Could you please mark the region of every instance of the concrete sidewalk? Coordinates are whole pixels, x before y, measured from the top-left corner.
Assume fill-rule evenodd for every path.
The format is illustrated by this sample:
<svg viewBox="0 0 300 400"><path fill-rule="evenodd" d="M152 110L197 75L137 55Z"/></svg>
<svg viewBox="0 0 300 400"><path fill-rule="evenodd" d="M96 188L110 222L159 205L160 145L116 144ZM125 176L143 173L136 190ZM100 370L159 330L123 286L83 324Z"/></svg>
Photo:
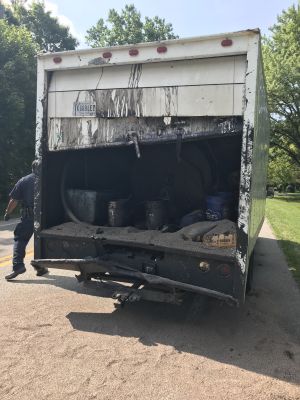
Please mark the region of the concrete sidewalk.
<svg viewBox="0 0 300 400"><path fill-rule="evenodd" d="M296 341L300 342L300 290L290 271L285 257L281 249L268 221L265 221L255 248L255 257L254 290L253 295L259 296L262 300L257 303L258 309L262 312L274 317L282 327L285 330L293 335Z"/></svg>

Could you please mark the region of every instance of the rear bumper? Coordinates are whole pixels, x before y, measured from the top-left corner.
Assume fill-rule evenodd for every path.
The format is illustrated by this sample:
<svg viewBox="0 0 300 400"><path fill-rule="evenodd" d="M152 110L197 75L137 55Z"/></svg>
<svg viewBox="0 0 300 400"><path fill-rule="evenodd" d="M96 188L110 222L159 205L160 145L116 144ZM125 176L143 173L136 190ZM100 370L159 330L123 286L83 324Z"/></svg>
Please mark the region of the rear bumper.
<svg viewBox="0 0 300 400"><path fill-rule="evenodd" d="M134 283L146 284L152 286L191 292L215 298L226 302L231 305L237 305L239 304L238 300L231 295L223 293L218 291L195 285L178 281L157 275L142 272L123 264L98 258L87 258L85 259L42 259L32 260L31 264L35 267L39 267L61 269L77 271L86 277L96 277L114 281L123 280Z"/></svg>

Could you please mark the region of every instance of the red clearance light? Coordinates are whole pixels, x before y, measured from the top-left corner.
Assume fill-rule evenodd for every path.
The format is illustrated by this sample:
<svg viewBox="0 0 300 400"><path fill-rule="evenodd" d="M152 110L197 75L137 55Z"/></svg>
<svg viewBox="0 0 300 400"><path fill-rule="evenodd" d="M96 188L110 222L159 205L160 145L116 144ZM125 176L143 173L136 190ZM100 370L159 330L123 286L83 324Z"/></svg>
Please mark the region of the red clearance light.
<svg viewBox="0 0 300 400"><path fill-rule="evenodd" d="M233 42L232 40L227 38L227 39L222 40L221 45L224 47L230 46L234 43Z"/></svg>
<svg viewBox="0 0 300 400"><path fill-rule="evenodd" d="M53 57L53 62L57 64L61 62L62 62L62 58L60 56L57 56Z"/></svg>
<svg viewBox="0 0 300 400"><path fill-rule="evenodd" d="M161 46L157 47L157 52L160 53L166 53L167 51L167 47L165 46Z"/></svg>
<svg viewBox="0 0 300 400"><path fill-rule="evenodd" d="M129 55L132 56L137 56L139 54L139 50L135 48L129 50Z"/></svg>
<svg viewBox="0 0 300 400"><path fill-rule="evenodd" d="M111 58L112 57L112 53L110 52L105 52L101 55L103 55L103 58Z"/></svg>
<svg viewBox="0 0 300 400"><path fill-rule="evenodd" d="M231 270L230 265L226 264L220 264L218 267L218 271L221 276L227 278L225 277L229 277L231 274Z"/></svg>

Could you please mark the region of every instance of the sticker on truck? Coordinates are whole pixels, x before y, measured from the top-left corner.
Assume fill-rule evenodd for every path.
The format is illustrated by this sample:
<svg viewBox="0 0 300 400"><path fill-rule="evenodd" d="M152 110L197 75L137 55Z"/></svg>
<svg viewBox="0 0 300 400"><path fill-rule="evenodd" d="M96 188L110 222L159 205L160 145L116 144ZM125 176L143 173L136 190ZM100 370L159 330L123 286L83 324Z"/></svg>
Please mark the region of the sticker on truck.
<svg viewBox="0 0 300 400"><path fill-rule="evenodd" d="M96 103L92 102L74 102L73 105L73 115L76 116L96 116Z"/></svg>

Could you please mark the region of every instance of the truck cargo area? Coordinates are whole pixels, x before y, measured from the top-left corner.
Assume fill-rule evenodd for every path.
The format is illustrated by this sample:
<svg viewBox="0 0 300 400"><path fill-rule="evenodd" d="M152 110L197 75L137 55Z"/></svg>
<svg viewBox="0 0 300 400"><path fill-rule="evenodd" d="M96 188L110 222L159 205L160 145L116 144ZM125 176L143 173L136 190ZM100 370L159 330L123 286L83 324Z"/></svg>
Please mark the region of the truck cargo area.
<svg viewBox="0 0 300 400"><path fill-rule="evenodd" d="M234 232L237 219L241 153L241 132L236 132L229 137L199 138L187 141L139 145L139 158L134 145L81 150L52 152L47 154L47 167L44 172L47 185L43 190L48 199L44 203L44 229L40 232L42 259L31 262L37 266L67 269L79 272L80 279L95 279L131 282L135 289L117 287L115 298L135 301L140 298L177 303L183 301L179 294L188 291L211 296L235 304L236 300L231 296L234 280L236 245L213 247L204 243L203 234L211 231L224 221L205 221L206 198L217 191L232 192L233 196L227 223L232 224ZM146 205L150 202L163 204L164 213L155 226L148 226ZM185 215L198 210L204 213L200 222L188 221L182 226ZM119 201L124 204L112 220L109 210L111 204ZM201 235L195 238L192 233L195 226L200 227ZM134 286L142 285L151 289L141 290Z"/></svg>
<svg viewBox="0 0 300 400"><path fill-rule="evenodd" d="M146 297L156 301L176 301L176 294L189 291L215 297L236 304L244 302L247 281L251 273L251 255L264 217L266 170L269 134L269 122L260 47L260 34L257 29L233 33L149 43L135 44L134 56L130 45L62 52L56 57L49 53L38 55L36 154L38 162L35 198L35 258L32 265L78 271L80 280L99 279L133 284L131 289L118 294L116 298L141 298L140 286L147 286Z"/></svg>
<svg viewBox="0 0 300 400"><path fill-rule="evenodd" d="M208 195L218 191L234 193L228 220L237 221L241 144L241 133L236 133L229 137L219 137L167 143L145 144L139 146L140 153L138 158L134 145L89 150L63 151L47 154L46 182L45 194L47 198L44 211L45 219L44 224L46 228L41 232L41 236L72 236L83 239L96 235L112 243L122 243L133 246L141 246L172 249L177 252L212 253L211 249L201 243L182 238L182 218L193 211L200 210L205 213L206 204L205 200ZM157 226L147 225L147 204L157 201L163 205L163 215ZM124 215L117 215L113 221L109 215L108 205L119 201L123 207L114 211ZM234 249L212 250L216 254L220 253L231 254ZM85 194L97 193L97 197L89 201ZM72 216L81 221L90 224L81 225L72 220Z"/></svg>

